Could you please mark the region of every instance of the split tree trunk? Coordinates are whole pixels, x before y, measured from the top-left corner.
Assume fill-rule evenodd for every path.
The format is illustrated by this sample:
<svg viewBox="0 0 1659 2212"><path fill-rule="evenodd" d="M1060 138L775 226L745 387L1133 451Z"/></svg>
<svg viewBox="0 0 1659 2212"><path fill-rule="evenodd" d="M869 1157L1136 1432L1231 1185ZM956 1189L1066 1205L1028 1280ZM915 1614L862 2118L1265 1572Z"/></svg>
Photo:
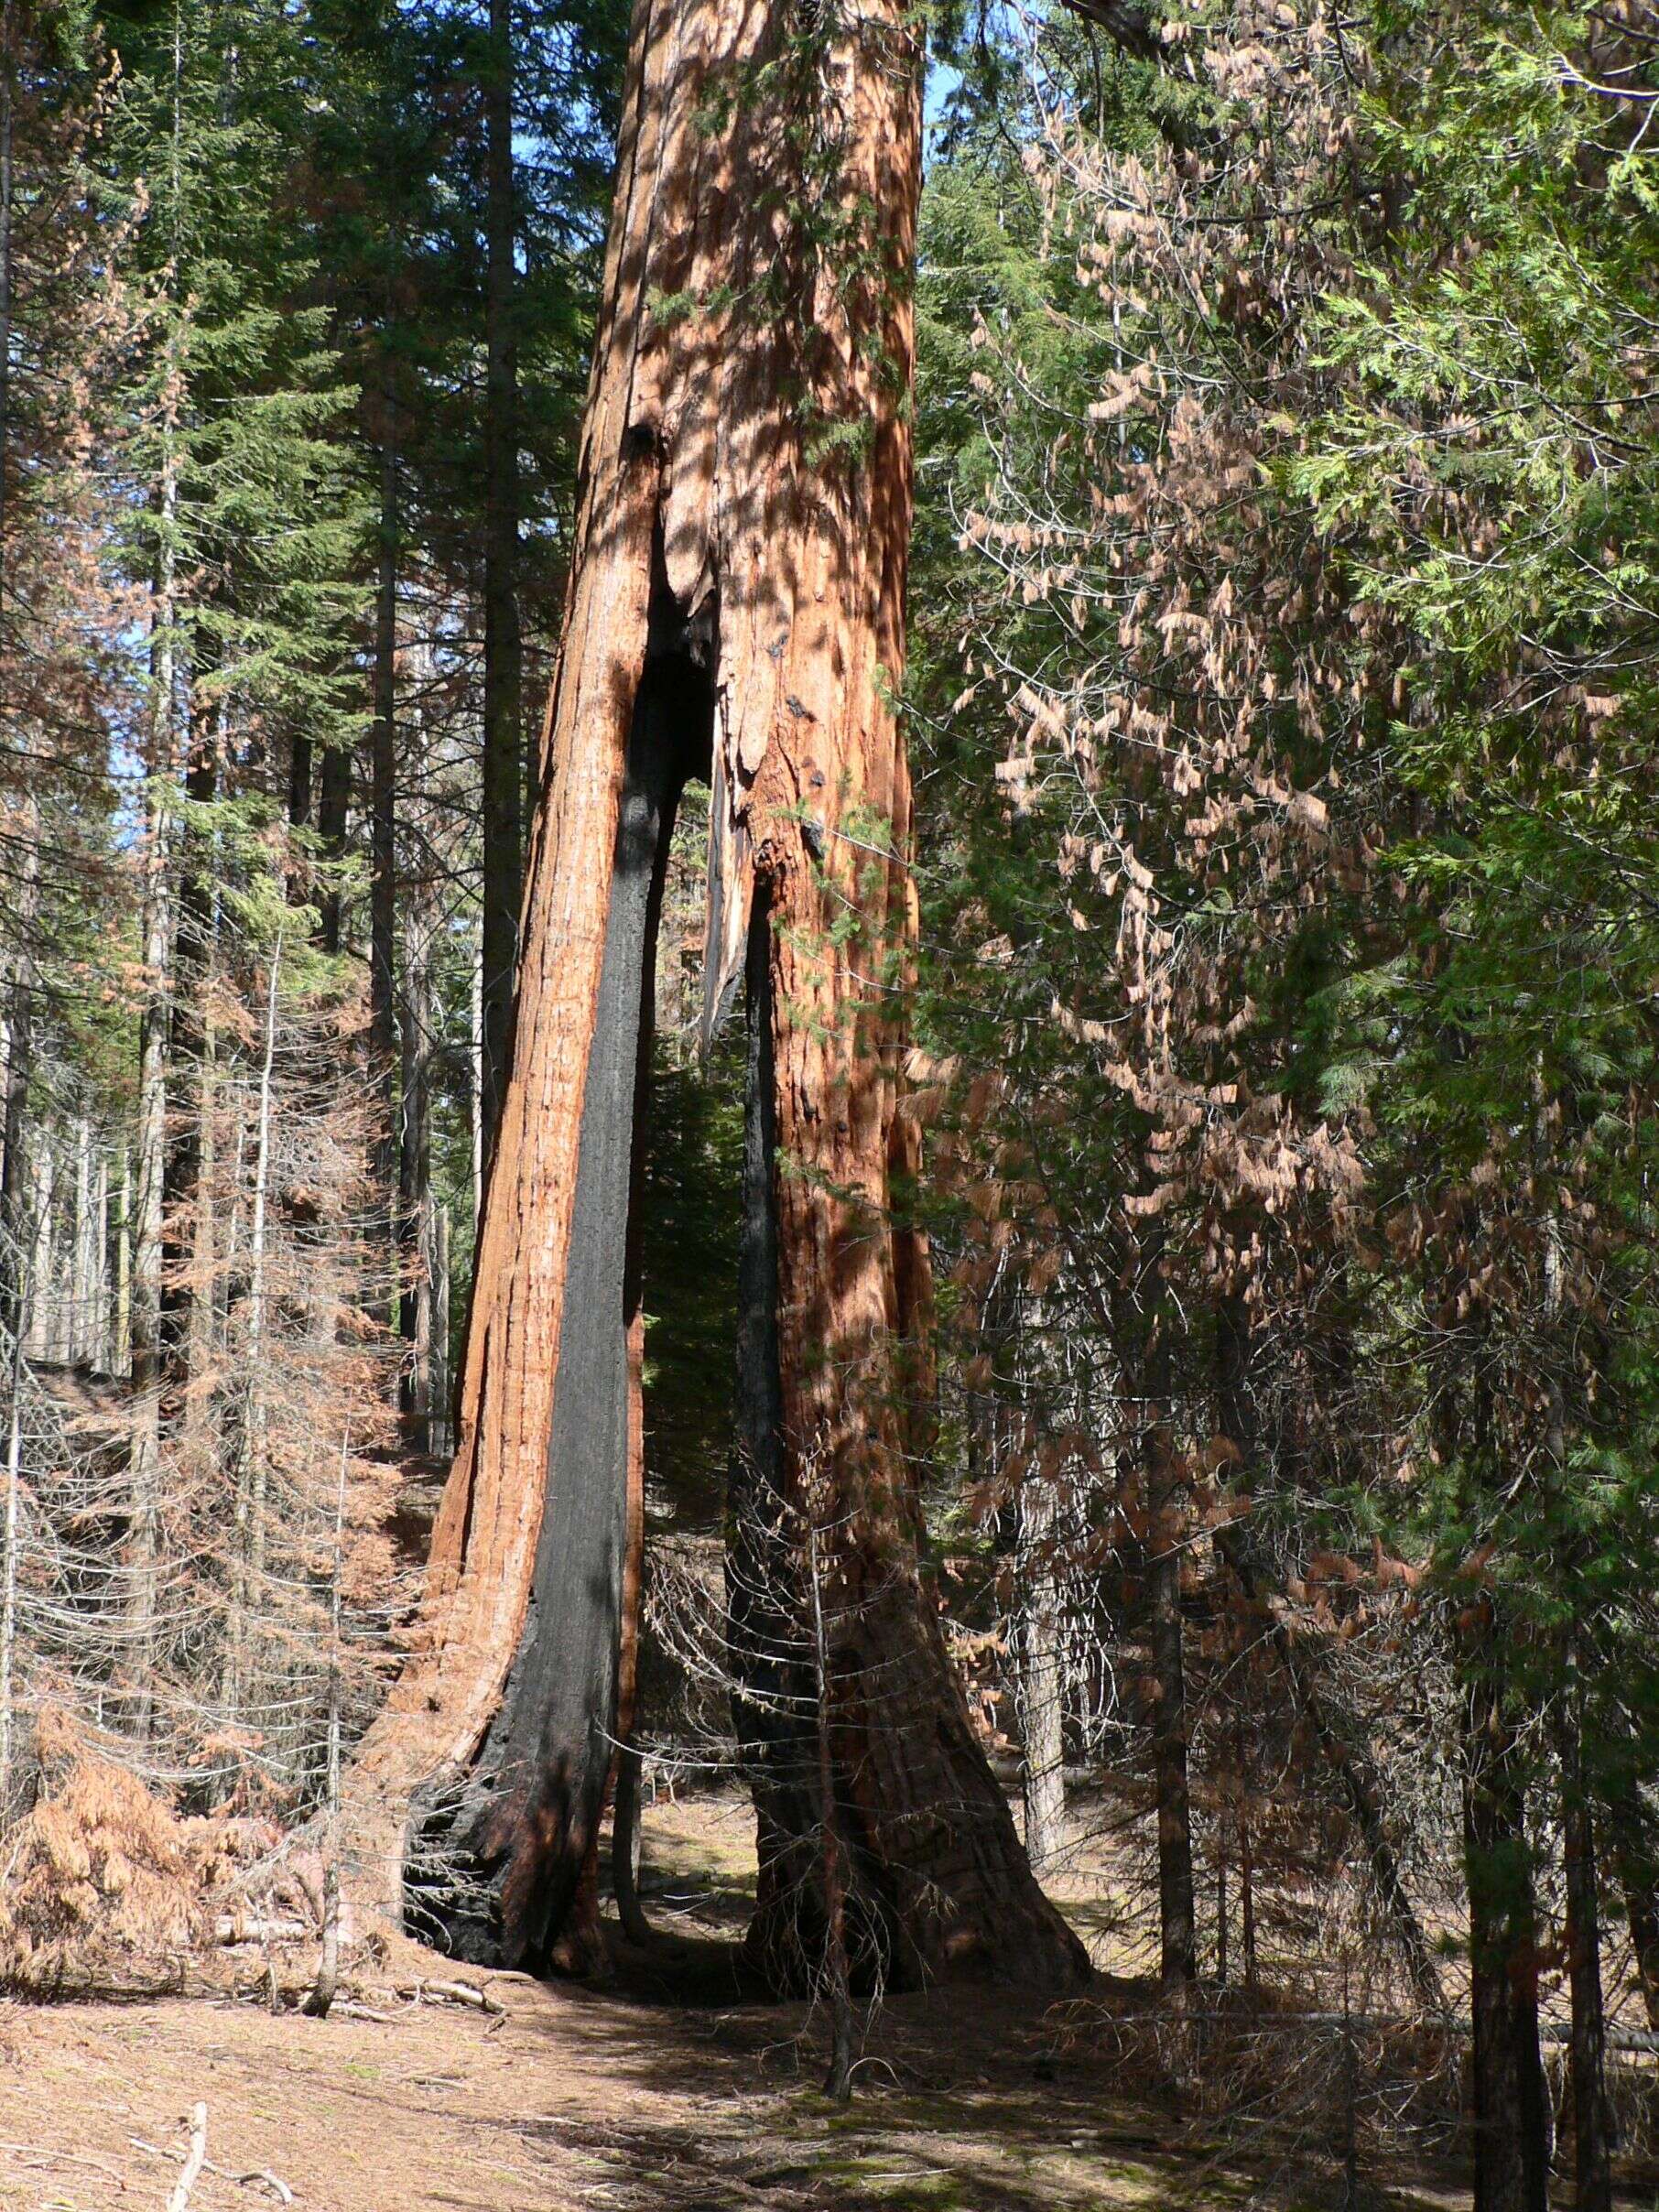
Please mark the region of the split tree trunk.
<svg viewBox="0 0 1659 2212"><path fill-rule="evenodd" d="M905 1458L906 1354L928 1296L921 1241L889 1219L893 1176L914 1166L914 1133L899 1117L893 996L912 928L909 783L891 697L902 669L909 493L910 268L919 170L920 47L896 0L825 32L757 0L637 0L563 643L532 845L513 1061L483 1220L458 1457L435 1531L422 1647L365 1748L356 1785L368 1843L386 1841L386 1811L417 1793L410 1876L456 1949L515 1966L545 1963L570 1908L599 1817L615 1727L630 1432L628 1216L640 1062L658 895L676 797L687 773L712 775L707 1021L735 991L748 946L769 1060L756 1200L776 1262L764 1317L774 1404L757 1475L830 1540L824 1573L837 1810L860 1882L883 1902L895 1971L997 1972L1052 1989L1081 1979L1082 1950L1038 1892L958 1691L918 1563L919 1515ZM776 1960L818 1890L818 1787L797 1762L755 1781L763 1847L757 1947ZM816 156L835 141L840 181L826 188Z"/></svg>

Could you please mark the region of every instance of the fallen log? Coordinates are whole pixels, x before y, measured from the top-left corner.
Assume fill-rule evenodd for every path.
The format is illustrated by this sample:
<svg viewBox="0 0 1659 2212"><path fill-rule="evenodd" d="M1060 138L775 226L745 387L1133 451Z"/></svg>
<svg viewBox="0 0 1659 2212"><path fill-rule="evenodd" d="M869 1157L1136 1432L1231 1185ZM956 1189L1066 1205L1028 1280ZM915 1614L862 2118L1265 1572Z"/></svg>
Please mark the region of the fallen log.
<svg viewBox="0 0 1659 2212"><path fill-rule="evenodd" d="M418 2004L427 2001L448 2002L472 2008L492 2015L504 2015L504 2007L481 1987L462 1982L417 1978L412 1985L398 1985L397 1994Z"/></svg>

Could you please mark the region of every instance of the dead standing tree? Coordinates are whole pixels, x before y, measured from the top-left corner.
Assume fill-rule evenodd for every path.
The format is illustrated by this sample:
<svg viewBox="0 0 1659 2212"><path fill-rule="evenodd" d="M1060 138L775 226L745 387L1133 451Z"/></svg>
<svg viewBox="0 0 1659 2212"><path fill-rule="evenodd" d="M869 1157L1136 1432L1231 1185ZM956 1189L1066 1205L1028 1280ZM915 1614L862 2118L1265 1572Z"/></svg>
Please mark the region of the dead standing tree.
<svg viewBox="0 0 1659 2212"><path fill-rule="evenodd" d="M757 1311L743 1316L739 1429L764 1478L750 1491L790 1495L809 1464L831 1489L840 1595L879 1589L880 1603L838 1608L860 1621L859 1650L830 1656L837 1782L861 1866L892 1916L896 1964L1068 1986L1085 1970L1082 1951L1037 1889L956 1689L919 1562L900 1371L929 1296L925 1247L889 1207L915 1141L899 1111L895 986L915 920L905 866L912 795L892 696L901 673L911 494L909 281L919 175L921 50L899 0L797 12L775 0L637 0L581 473L574 558L530 861L513 1061L480 1242L458 1454L436 1529L419 1648L359 1764L361 1838L400 1865L407 1837L456 1875L445 1933L467 1955L539 1968L569 1920L599 1819L614 1732L629 1457L641 1413L626 1346L638 1296L641 1225L630 1208L661 880L677 795L689 774L711 779L705 1026L711 1029L750 965L754 1078L745 1207ZM792 1868L818 1825L797 1791L761 1777L762 1926L800 1892Z"/></svg>

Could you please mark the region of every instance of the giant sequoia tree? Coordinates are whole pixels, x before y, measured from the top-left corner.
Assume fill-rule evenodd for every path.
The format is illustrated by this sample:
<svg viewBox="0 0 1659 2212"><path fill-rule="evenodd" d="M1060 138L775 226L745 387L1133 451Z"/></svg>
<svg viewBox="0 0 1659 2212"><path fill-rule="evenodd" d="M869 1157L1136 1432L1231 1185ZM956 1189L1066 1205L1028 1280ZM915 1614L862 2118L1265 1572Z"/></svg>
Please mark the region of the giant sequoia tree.
<svg viewBox="0 0 1659 2212"><path fill-rule="evenodd" d="M628 1346L638 1303L642 1226L632 1205L659 887L677 797L688 775L711 781L706 1025L716 1023L747 972L751 1044L732 1584L763 1861L757 1946L778 1972L811 1949L819 1837L827 1813L894 1971L998 1972L1053 1987L1082 1974L1082 1950L1038 1892L957 1692L919 1562L910 1419L929 1285L924 1244L893 1205L914 1164L914 1134L900 1111L896 997L914 916L905 862L912 797L892 696L902 671L910 482L911 262L918 179L921 51L897 0L849 15L763 0L640 0L635 11L560 664L550 706L528 877L514 1054L479 1251L459 1451L436 1529L420 1648L361 1762L382 1840L406 1802L416 1809L392 1855L442 1872L430 1903L465 1955L538 1967L569 1921L599 1817L613 1743L629 1465L640 1439L639 1377ZM805 1596L827 1627L809 1661L795 1632Z"/></svg>

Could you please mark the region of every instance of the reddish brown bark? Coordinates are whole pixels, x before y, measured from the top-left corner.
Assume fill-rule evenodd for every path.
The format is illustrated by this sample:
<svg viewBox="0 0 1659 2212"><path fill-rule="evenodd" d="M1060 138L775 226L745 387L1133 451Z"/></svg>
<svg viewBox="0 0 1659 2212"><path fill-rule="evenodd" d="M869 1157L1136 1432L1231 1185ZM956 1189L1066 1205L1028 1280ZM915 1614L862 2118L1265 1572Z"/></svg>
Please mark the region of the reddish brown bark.
<svg viewBox="0 0 1659 2212"><path fill-rule="evenodd" d="M910 781L891 698L902 671L910 490L911 262L919 175L920 48L898 0L882 0L819 46L791 10L753 0L637 0L564 634L531 851L515 1047L481 1238L458 1457L437 1526L420 1649L364 1751L359 1793L384 1848L387 1814L417 1792L423 1844L472 1883L473 1903L446 1924L457 1946L515 1965L544 1962L569 1913L597 1823L615 1724L629 1450L626 1337L638 1298L622 1258L660 868L680 778L710 774L709 1018L736 988L755 909L771 1059L766 1206L776 1229L772 1328L779 1409L774 1482L825 1545L836 1773L859 1872L885 1900L900 1969L991 1971L1060 1987L1084 1971L1082 1951L1036 1889L955 1686L922 1573L905 1400L928 1287L924 1247L890 1212L895 1172L914 1164L914 1137L900 1115L894 991L913 931ZM763 1923L790 1891L783 1870L811 1855L817 1813L792 1790L769 1804L761 1791ZM839 146L840 189L805 185L783 105Z"/></svg>

